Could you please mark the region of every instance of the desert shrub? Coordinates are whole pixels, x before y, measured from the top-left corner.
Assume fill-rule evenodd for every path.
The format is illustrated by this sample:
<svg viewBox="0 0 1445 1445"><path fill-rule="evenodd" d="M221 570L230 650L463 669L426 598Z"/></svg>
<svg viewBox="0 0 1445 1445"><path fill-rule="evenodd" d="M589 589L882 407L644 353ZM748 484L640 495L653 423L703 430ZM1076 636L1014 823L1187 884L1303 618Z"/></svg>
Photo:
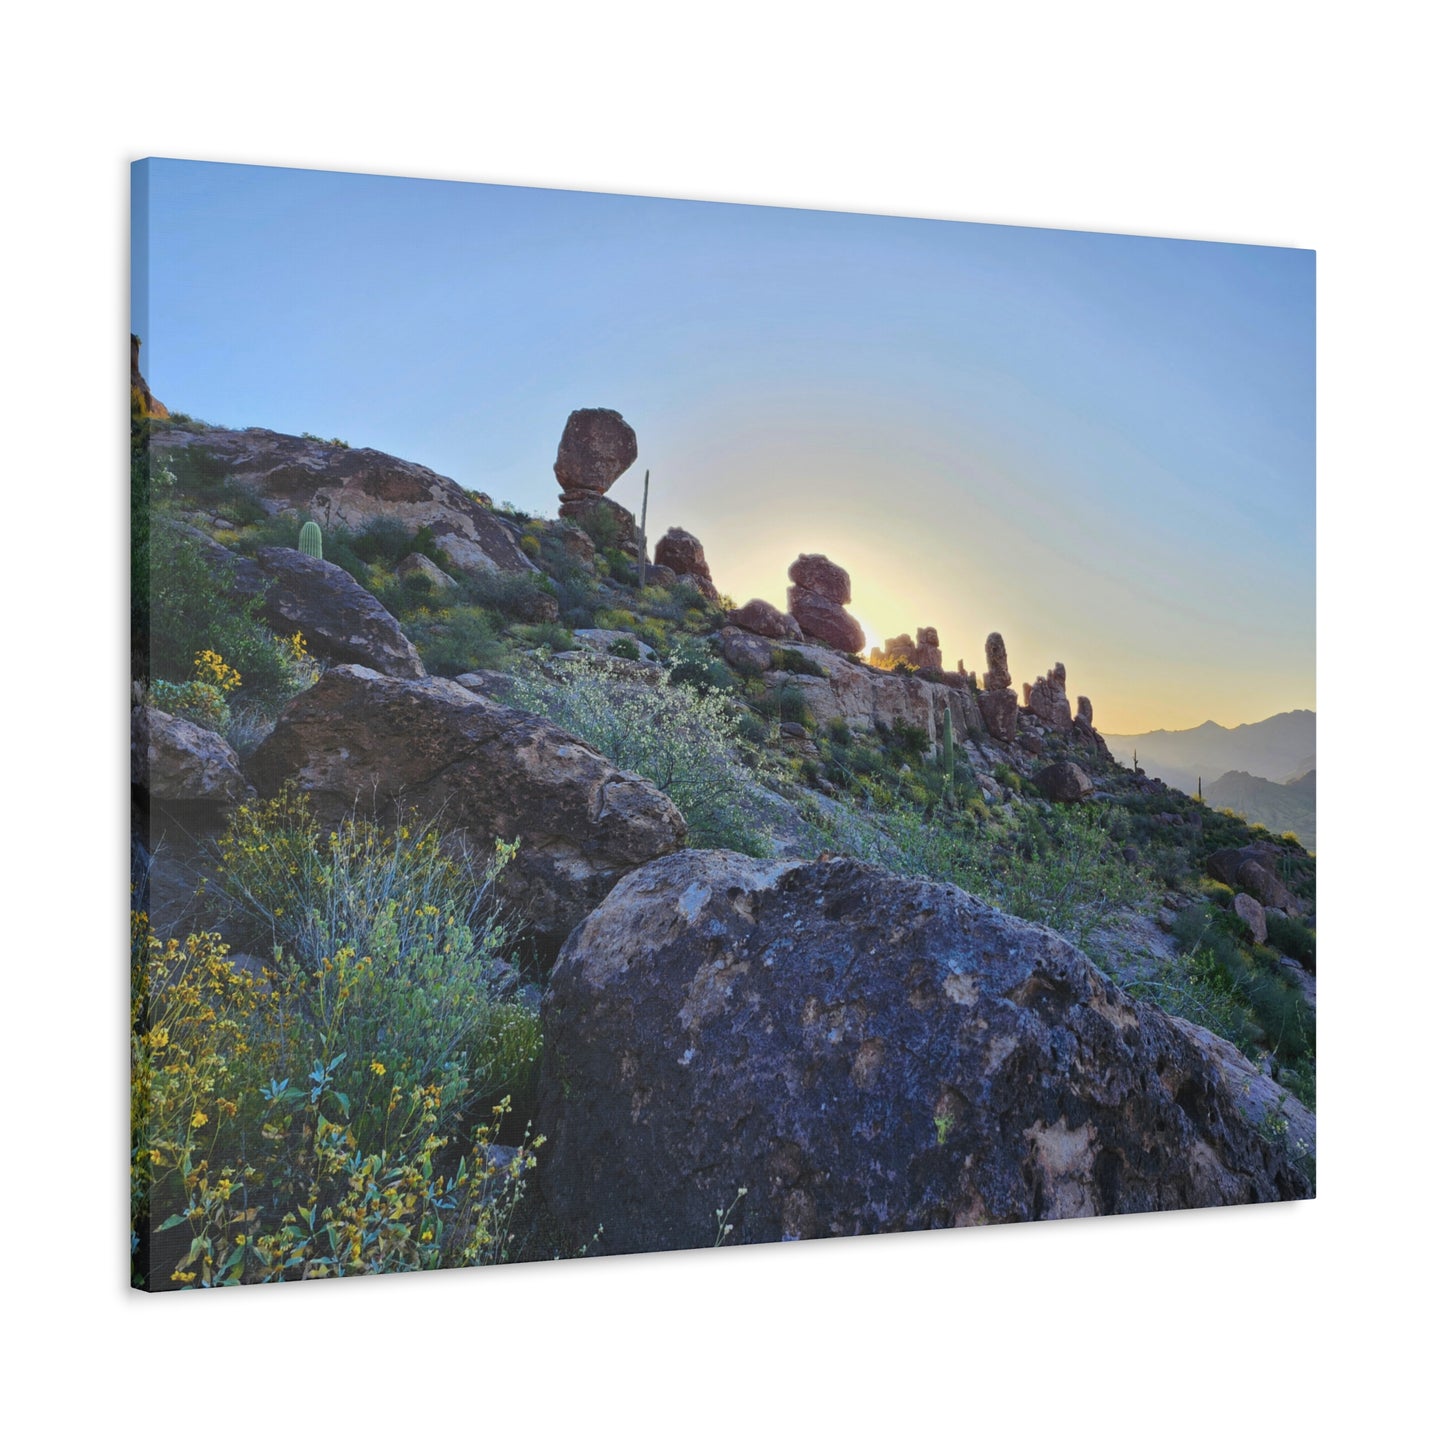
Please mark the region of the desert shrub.
<svg viewBox="0 0 1445 1445"><path fill-rule="evenodd" d="M535 535L527 534L522 537L518 545L525 555L533 559L540 557L542 549L540 541Z"/></svg>
<svg viewBox="0 0 1445 1445"><path fill-rule="evenodd" d="M628 660L640 660L641 655L637 641L629 637L614 639L607 649L609 655Z"/></svg>
<svg viewBox="0 0 1445 1445"><path fill-rule="evenodd" d="M504 1164L490 1148L510 1105L496 1104L491 1123L474 1131L469 1150L446 1133L444 1100L463 1064L442 1079L406 1084L389 1067L385 1020L374 1021L374 1049L350 1071L362 1076L362 1090L344 1087L340 1072L354 1061L329 1051L318 994L323 982L278 969L254 972L233 963L219 934L204 933L162 945L138 914L132 963L131 1116L133 1278L155 1289L217 1286L498 1262L516 1255L515 1219L541 1137L531 1138ZM343 984L332 984L332 1015L347 1008Z"/></svg>
<svg viewBox="0 0 1445 1445"><path fill-rule="evenodd" d="M851 730L846 720L839 715L829 720L825 730L827 738L832 742L840 746L846 747L852 740Z"/></svg>
<svg viewBox="0 0 1445 1445"><path fill-rule="evenodd" d="M467 1114L531 1083L541 1041L535 1014L510 994L499 958L513 937L494 899L495 881L515 850L502 844L480 865L444 854L436 831L408 822L389 830L355 818L319 834L303 797L290 791L267 803L241 806L218 844L214 879L225 921L270 950L270 964L248 970L234 966L218 933L162 944L141 927L133 965L133 1208L178 1242L137 1240L142 1269L159 1249L174 1283L243 1282L471 1262L450 1215L486 1180L496 1182L484 1147L468 1160L455 1135Z"/></svg>
<svg viewBox="0 0 1445 1445"><path fill-rule="evenodd" d="M153 705L165 712L184 717L212 730L223 732L231 725L231 710L226 696L240 685L240 674L228 665L218 653L207 649L198 654L194 661L194 676L182 684L159 679L151 684L148 695Z"/></svg>
<svg viewBox="0 0 1445 1445"><path fill-rule="evenodd" d="M731 693L736 690L738 680L721 658L715 655L704 640L695 636L682 635L672 638L662 652L662 658L671 668L672 682L700 689L704 688L719 692Z"/></svg>
<svg viewBox="0 0 1445 1445"><path fill-rule="evenodd" d="M1270 911L1266 917L1269 942L1284 955L1297 961L1313 973L1316 967L1316 932L1302 921Z"/></svg>
<svg viewBox="0 0 1445 1445"><path fill-rule="evenodd" d="M219 654L239 675L242 694L278 705L315 681L314 665L298 661L294 646L270 632L259 619L258 603L234 591L234 569L203 551L200 543L163 518L155 518L150 530L149 573L150 672L153 678L181 683L190 680L197 656L207 651Z"/></svg>
<svg viewBox="0 0 1445 1445"><path fill-rule="evenodd" d="M524 647L531 649L545 649L555 653L576 650L577 642L570 630L558 623L536 623L538 624L513 625L511 635Z"/></svg>
<svg viewBox="0 0 1445 1445"><path fill-rule="evenodd" d="M469 575L462 581L461 594L464 601L516 621L533 623L547 620L559 605L554 599L551 580L534 573L498 573Z"/></svg>
<svg viewBox="0 0 1445 1445"><path fill-rule="evenodd" d="M599 552L615 550L623 540L623 528L614 510L606 504L587 508L576 522L595 544Z"/></svg>
<svg viewBox="0 0 1445 1445"><path fill-rule="evenodd" d="M739 720L729 697L709 689L697 689L678 683L669 669L658 682L638 682L588 660L554 663L548 675L533 667L514 680L513 701L519 706L543 715L594 746L614 763L648 778L672 799L687 820L690 842L696 846L728 847L760 856L765 845L747 819L755 771L771 777L771 768L761 757L746 761Z"/></svg>
<svg viewBox="0 0 1445 1445"><path fill-rule="evenodd" d="M1228 885L1213 879L1204 879L1201 883L1201 890L1206 900L1221 907L1228 907L1235 896L1234 889Z"/></svg>
<svg viewBox="0 0 1445 1445"><path fill-rule="evenodd" d="M404 629L415 645L429 673L446 676L455 676L469 671L503 667L509 655L508 647L501 637L496 619L482 608L459 605L435 610L424 608L403 618Z"/></svg>
<svg viewBox="0 0 1445 1445"><path fill-rule="evenodd" d="M771 669L775 671L783 671L796 674L823 677L827 675L825 669L815 661L795 649L774 647L771 656Z"/></svg>

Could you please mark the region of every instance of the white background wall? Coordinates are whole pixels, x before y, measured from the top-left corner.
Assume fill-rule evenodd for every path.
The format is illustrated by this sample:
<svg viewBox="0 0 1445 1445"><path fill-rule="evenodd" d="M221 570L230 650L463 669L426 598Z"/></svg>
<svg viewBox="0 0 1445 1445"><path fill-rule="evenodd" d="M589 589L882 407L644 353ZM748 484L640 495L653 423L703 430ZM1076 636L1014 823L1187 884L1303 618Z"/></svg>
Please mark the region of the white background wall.
<svg viewBox="0 0 1445 1445"><path fill-rule="evenodd" d="M15 1380L6 1408L22 1439L251 1437L628 1439L955 1438L1206 1439L1218 1434L1414 1438L1435 1325L1440 933L1436 729L1423 701L1439 672L1424 626L1439 621L1439 91L1419 5L1326 8L1282 3L847 6L809 3L330 6L150 4L94 13L29 7L8 23L4 443L10 782L3 1290ZM1320 258L1320 677L1324 912L1320 1199L1313 1204L653 1258L148 1300L124 1289L124 401L127 162L147 153L1318 247Z"/></svg>

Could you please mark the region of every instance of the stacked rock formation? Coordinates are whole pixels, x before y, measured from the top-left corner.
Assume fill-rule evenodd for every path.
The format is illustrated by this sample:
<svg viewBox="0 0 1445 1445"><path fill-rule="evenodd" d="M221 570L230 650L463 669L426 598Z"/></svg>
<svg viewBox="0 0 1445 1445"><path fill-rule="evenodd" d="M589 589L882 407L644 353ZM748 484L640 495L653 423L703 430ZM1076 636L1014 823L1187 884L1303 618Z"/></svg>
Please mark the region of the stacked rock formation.
<svg viewBox="0 0 1445 1445"><path fill-rule="evenodd" d="M1064 664L1058 661L1045 677L1038 678L1026 692L1026 704L1037 718L1047 727L1057 730L1067 730L1073 726L1073 713L1065 688L1066 677Z"/></svg>
<svg viewBox="0 0 1445 1445"><path fill-rule="evenodd" d="M634 430L616 411L603 408L587 408L573 411L569 417L559 444L554 472L561 489L560 516L580 518L601 505L613 508L625 526L624 540L632 538L636 522L627 510L605 500L604 494L637 458L637 442Z"/></svg>
<svg viewBox="0 0 1445 1445"><path fill-rule="evenodd" d="M655 550L655 565L669 569L679 577L689 578L701 593L710 600L717 601L719 595L706 560L702 543L693 535L678 527L673 527L657 542Z"/></svg>
<svg viewBox="0 0 1445 1445"><path fill-rule="evenodd" d="M943 657L936 627L922 627L917 630L916 665L921 669L943 669Z"/></svg>
<svg viewBox="0 0 1445 1445"><path fill-rule="evenodd" d="M843 609L851 600L850 574L821 554L801 554L789 568L790 587L788 591L789 610L806 636L846 653L859 653L865 641L861 625Z"/></svg>
<svg viewBox="0 0 1445 1445"><path fill-rule="evenodd" d="M869 664L886 670L901 662L915 668L943 671L943 660L936 627L920 627L913 638L903 634L886 640L882 649L872 648L869 657Z"/></svg>
<svg viewBox="0 0 1445 1445"><path fill-rule="evenodd" d="M977 701L987 729L995 739L1005 742L1012 742L1017 735L1018 697L1012 688L1005 643L1000 633L990 633L985 643L986 671L984 677L984 689Z"/></svg>
<svg viewBox="0 0 1445 1445"><path fill-rule="evenodd" d="M764 600L756 598L728 614L729 623L745 632L772 639L794 641L802 641L803 633L796 620L791 614L783 612Z"/></svg>

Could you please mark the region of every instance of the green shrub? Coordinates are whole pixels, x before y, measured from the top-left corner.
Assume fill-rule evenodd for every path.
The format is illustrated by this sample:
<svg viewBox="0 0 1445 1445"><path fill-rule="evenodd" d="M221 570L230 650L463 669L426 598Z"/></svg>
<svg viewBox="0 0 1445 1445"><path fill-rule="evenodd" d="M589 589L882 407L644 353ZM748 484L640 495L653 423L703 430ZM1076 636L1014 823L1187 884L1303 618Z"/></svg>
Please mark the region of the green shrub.
<svg viewBox="0 0 1445 1445"><path fill-rule="evenodd" d="M429 673L445 676L453 676L480 669L496 669L505 666L510 650L500 637L497 621L491 614L478 607L459 605L436 610L424 609L404 617L404 628L415 645Z"/></svg>
<svg viewBox="0 0 1445 1445"><path fill-rule="evenodd" d="M826 670L815 661L795 649L774 647L771 654L771 670L820 677L827 676Z"/></svg>
<svg viewBox="0 0 1445 1445"><path fill-rule="evenodd" d="M756 783L741 750L745 741L734 706L725 694L678 684L669 670L658 683L636 682L585 659L552 664L550 676L531 668L515 680L512 697L516 705L548 717L598 749L615 764L650 779L674 801L688 823L689 840L694 846L727 847L761 856L766 844L749 821L749 799ZM775 770L760 758L752 763L766 781Z"/></svg>
<svg viewBox="0 0 1445 1445"><path fill-rule="evenodd" d="M578 645L570 630L558 623L541 623L528 625L513 625L511 635L523 646L530 649L546 649L554 653L573 651Z"/></svg>
<svg viewBox="0 0 1445 1445"><path fill-rule="evenodd" d="M1284 955L1297 961L1313 973L1316 967L1316 932L1302 921L1270 911L1266 916L1268 941Z"/></svg>
<svg viewBox="0 0 1445 1445"><path fill-rule="evenodd" d="M624 637L613 640L607 650L609 655L620 658L634 661L639 660L641 656L638 643L634 638Z"/></svg>

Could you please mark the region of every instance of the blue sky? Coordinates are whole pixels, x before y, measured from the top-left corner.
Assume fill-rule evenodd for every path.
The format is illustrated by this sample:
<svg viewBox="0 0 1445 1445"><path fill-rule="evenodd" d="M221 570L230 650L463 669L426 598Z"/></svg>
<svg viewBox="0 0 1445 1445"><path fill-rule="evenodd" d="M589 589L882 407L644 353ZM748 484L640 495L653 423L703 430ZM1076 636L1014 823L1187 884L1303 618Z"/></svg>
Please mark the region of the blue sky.
<svg viewBox="0 0 1445 1445"><path fill-rule="evenodd" d="M948 659L981 668L984 635L1004 632L1017 685L1062 659L1108 731L1247 721L1314 702L1314 254L1308 251L153 159L135 167L133 322L151 389L169 406L219 424L321 433L398 454L540 514L556 514L551 465L565 416L576 406L613 406L637 428L640 460L610 494L635 508L645 466L653 476L650 532L679 524L701 537L723 591L783 603L787 563L800 551L826 551L853 573L855 610L873 638L935 624Z"/></svg>

